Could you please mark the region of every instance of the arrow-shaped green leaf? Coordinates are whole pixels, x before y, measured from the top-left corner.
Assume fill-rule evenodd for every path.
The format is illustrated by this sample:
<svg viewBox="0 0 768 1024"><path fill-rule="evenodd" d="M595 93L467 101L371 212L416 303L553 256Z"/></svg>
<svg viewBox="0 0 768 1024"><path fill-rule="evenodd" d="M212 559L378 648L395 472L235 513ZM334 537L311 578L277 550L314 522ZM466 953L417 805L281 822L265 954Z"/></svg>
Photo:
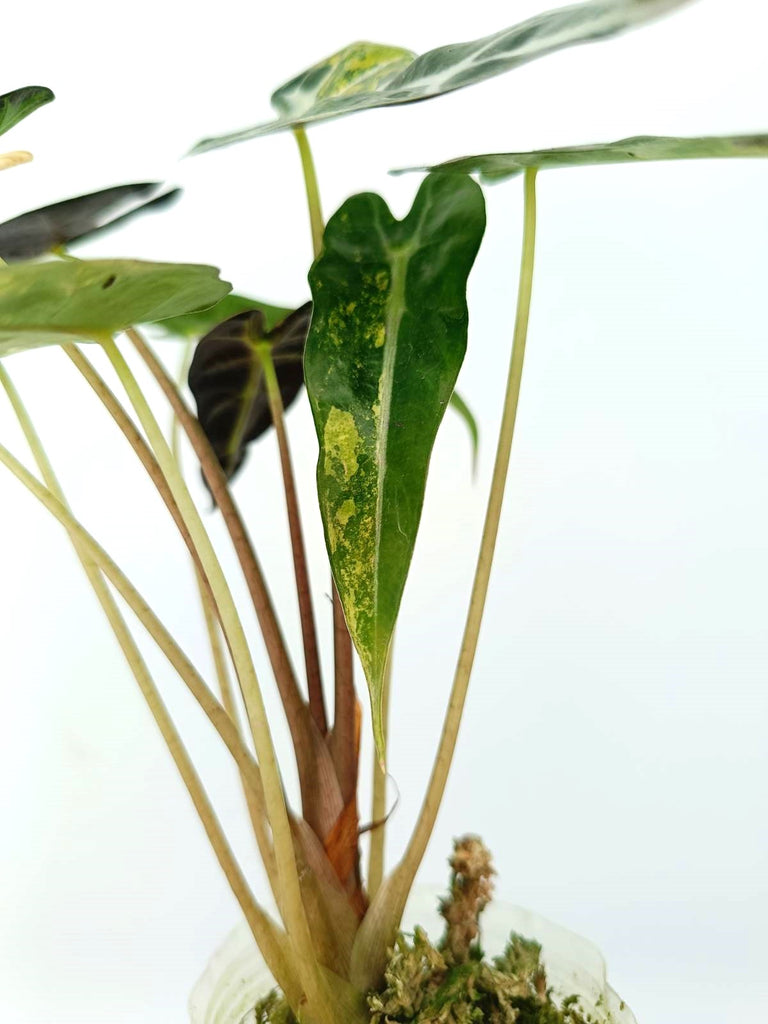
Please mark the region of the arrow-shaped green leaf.
<svg viewBox="0 0 768 1024"><path fill-rule="evenodd" d="M14 264L0 269L0 356L37 346L98 338L115 333L135 324L153 321L212 305L230 290L230 285L220 280L216 268L200 265L154 263L131 260L96 260Z"/></svg>
<svg viewBox="0 0 768 1024"><path fill-rule="evenodd" d="M199 153L299 125L328 120L354 111L421 101L481 82L561 49L606 38L641 25L686 4L691 0L593 0L546 12L481 39L440 47L416 57L407 50L370 43L356 43L324 60L273 93L272 101L281 117L274 121L199 142L192 152Z"/></svg>
<svg viewBox="0 0 768 1024"><path fill-rule="evenodd" d="M40 86L26 86L0 96L0 135L2 135L41 106L53 100L55 95L49 88Z"/></svg>
<svg viewBox="0 0 768 1024"><path fill-rule="evenodd" d="M425 178L408 217L398 223L378 195L364 194L350 198L327 224L323 251L309 275L315 308L305 353L305 377L319 440L318 488L329 556L349 628L369 684L376 743L381 756L384 748L380 704L384 668L418 529L431 450L464 357L467 333L466 282L486 225L482 190L466 176L436 175Z"/></svg>
<svg viewBox="0 0 768 1024"><path fill-rule="evenodd" d="M608 164L676 160L768 157L768 134L691 137L637 136L609 143L556 148L525 152L486 154L459 158L430 167L407 169L463 173L480 173L485 181L499 181L518 175L528 166L543 169Z"/></svg>

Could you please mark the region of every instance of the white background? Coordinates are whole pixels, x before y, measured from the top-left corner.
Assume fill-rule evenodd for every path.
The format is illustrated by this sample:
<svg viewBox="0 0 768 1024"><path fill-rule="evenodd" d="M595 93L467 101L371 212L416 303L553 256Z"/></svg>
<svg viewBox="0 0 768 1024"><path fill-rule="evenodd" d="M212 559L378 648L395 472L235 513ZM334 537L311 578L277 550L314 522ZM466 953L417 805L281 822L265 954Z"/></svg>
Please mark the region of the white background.
<svg viewBox="0 0 768 1024"><path fill-rule="evenodd" d="M763 1019L767 1010L766 678L768 355L765 303L768 164L735 161L557 171L541 174L539 250L522 402L488 612L450 786L421 877L440 883L453 834L480 832L495 852L501 894L592 938L607 954L611 979L643 1024L735 1024ZM0 1019L3 1024L181 1024L194 979L238 915L179 781L61 531L8 476L0 481L2 516L0 794ZM241 290L286 305L305 300L310 241L295 145L287 134L176 163L199 137L267 119L269 92L292 74L356 38L395 43L419 50L492 32L545 8L540 0L439 7L409 2L258 5L225 0L203 7L135 0L131 5L44 2L4 11L0 93L32 82L51 86L58 98L3 139L4 147L34 150L35 162L0 177L0 219L73 194L125 181L167 177L187 190L176 208L81 249L79 253L211 262ZM763 11L758 0L702 0L673 18L619 40L565 52L473 89L425 104L357 115L310 131L327 213L354 191L379 190L404 215L419 178L389 178L388 169L471 153L608 140L638 133L687 134L768 130ZM487 190L489 227L470 285L470 344L459 387L480 418L483 442L478 477L472 484L468 443L457 417L448 416L436 447L423 522L398 634L391 769L401 796L389 828L391 858L401 851L418 809L448 692L480 529L510 343L520 230L520 181ZM209 664L190 574L181 546L126 448L60 352L45 350L8 359L78 513L125 567L202 667ZM274 451L267 440L256 447L236 487L293 642L298 636ZM243 861L264 895L231 765L159 657L152 657ZM305 397L290 414L324 642L330 627L320 528L312 509L313 434ZM25 452L4 404L0 424L4 443Z"/></svg>

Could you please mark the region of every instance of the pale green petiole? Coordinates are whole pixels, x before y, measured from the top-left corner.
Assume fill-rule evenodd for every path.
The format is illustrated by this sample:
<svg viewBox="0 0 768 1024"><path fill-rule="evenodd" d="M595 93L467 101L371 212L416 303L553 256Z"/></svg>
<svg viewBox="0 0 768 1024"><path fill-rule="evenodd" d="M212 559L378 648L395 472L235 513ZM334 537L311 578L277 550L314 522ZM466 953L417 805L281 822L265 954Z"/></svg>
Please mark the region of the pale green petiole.
<svg viewBox="0 0 768 1024"><path fill-rule="evenodd" d="M306 995L318 1024L333 1024L333 1013L329 991L316 962L308 923L302 900L290 824L278 766L261 693L242 624L227 582L209 537L166 440L136 380L114 341L104 339L103 346L146 433L198 552L216 602L241 689L261 771L267 815L273 836L281 897L281 905L289 935L297 950Z"/></svg>
<svg viewBox="0 0 768 1024"><path fill-rule="evenodd" d="M310 221L314 257L318 256L322 247L324 224L314 161L304 126L298 125L292 129L299 149L306 190Z"/></svg>
<svg viewBox="0 0 768 1024"><path fill-rule="evenodd" d="M513 344L495 461L483 532L463 638L438 750L420 815L403 858L381 887L358 934L353 955L353 981L364 989L374 987L379 981L386 963L386 951L393 941L409 894L432 832L443 797L456 743L478 640L487 593L498 530L517 413L524 360L533 278L536 225L536 168L526 169L524 182L525 212L517 311L513 335Z"/></svg>
<svg viewBox="0 0 768 1024"><path fill-rule="evenodd" d="M69 512L63 493L37 433L4 367L0 363L0 382L7 393L46 485L41 484L5 449L0 446L0 460L64 525L96 595L181 775L227 880L275 977L284 978L288 993L300 999L300 990L284 950L284 942L278 929L257 904L239 867L188 754L102 573L106 568L110 579L172 661L225 740L233 743L230 749L238 757L236 740L221 723L226 724L226 716L216 715L213 697L191 667L184 665L180 650L174 657L173 643L133 588ZM241 764L245 775L252 775L250 785L259 787L258 770L243 747ZM252 766L252 772L245 771L245 764Z"/></svg>

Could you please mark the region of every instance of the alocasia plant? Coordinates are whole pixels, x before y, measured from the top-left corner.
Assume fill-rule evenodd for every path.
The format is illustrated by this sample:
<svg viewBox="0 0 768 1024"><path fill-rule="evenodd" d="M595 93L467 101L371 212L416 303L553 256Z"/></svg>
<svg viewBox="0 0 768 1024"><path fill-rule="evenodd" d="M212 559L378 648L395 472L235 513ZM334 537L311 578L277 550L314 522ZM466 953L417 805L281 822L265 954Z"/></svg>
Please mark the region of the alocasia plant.
<svg viewBox="0 0 768 1024"><path fill-rule="evenodd" d="M593 0L544 14L477 40L416 54L395 46L356 42L294 77L272 95L278 120L198 143L196 154L285 129L296 135L304 173L315 254L306 285L312 297L295 309L234 294L211 266L118 260L78 260L67 246L127 217L161 207L177 194L151 182L116 186L22 214L0 227L0 356L39 346L60 345L128 440L167 508L192 559L217 677L217 695L122 570L71 511L4 363L0 376L37 464L40 480L0 445L0 460L64 526L187 787L223 871L280 993L248 1007L252 1020L314 1023L475 1020L548 1022L629 1021L632 1015L608 991L551 993L539 945L516 936L491 966L477 944L479 916L490 898L491 861L479 840L466 838L453 851L451 893L441 906L447 933L436 947L419 931L410 944L399 933L402 915L443 799L476 650L499 524L520 391L533 283L537 171L557 167L650 160L768 156L768 136L637 137L614 143L456 158L429 168L404 219L395 218L380 195L352 195L324 225L306 126L354 112L421 101L473 85L569 46L609 38L684 5L685 0ZM444 725L422 808L407 847L395 867L385 871L387 716L393 636L416 541L433 445L447 407L453 403L478 443L474 418L454 389L468 341L467 282L485 231L486 209L481 185L524 174L524 225L514 338L492 482L467 617ZM237 766L253 830L280 921L272 919L253 895L112 591L129 606L199 704ZM303 641L304 673L295 670L258 557L258 518L237 508L229 482L244 469L247 447L273 429L279 450ZM300 808L289 807L243 612L183 476L175 439L184 430L236 552L288 723L299 778ZM334 672L332 689L323 677L304 535L284 414L306 385L318 442L317 489L332 583ZM355 682L353 646L367 684L375 749L370 859L365 872L360 862L359 758L364 717ZM149 323L189 343L189 386L197 406L197 417L136 326ZM124 334L164 394L176 419L170 444L114 336ZM31 86L0 96L0 135L53 97L49 90ZM103 348L135 413L131 417L78 344L91 342ZM218 1020L237 1023L243 985L234 993L222 989ZM0 168L26 162L25 150L0 157Z"/></svg>

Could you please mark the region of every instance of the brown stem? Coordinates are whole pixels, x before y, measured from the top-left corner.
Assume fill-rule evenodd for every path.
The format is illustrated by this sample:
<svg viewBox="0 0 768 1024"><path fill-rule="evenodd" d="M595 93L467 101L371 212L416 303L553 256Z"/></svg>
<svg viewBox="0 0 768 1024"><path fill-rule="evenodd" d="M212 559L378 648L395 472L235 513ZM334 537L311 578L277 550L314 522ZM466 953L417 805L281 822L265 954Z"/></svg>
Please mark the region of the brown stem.
<svg viewBox="0 0 768 1024"><path fill-rule="evenodd" d="M193 561L213 654L216 672L220 687L223 704L234 730L243 741L236 708L218 637L218 610L195 544L190 536L167 481L153 453L114 393L97 372L83 353L74 345L62 345L63 350L70 358L124 435L147 473L151 478L173 519ZM267 869L274 858L263 830L263 799L254 793L253 783L241 767L240 771L249 812ZM227 736L232 731L227 724ZM273 868L270 878L275 877Z"/></svg>
<svg viewBox="0 0 768 1024"><path fill-rule="evenodd" d="M195 575L207 633L222 704L242 740L243 731L235 698L235 694L227 664L216 604L205 577L199 568L195 563ZM241 769L240 777L244 797L256 839L270 879L276 878L276 866L274 862L274 851L270 843L264 839L264 810L263 797L257 798ZM280 906L280 892L275 885L273 891L276 901Z"/></svg>
<svg viewBox="0 0 768 1024"><path fill-rule="evenodd" d="M264 640L290 730L298 768L304 817L311 823L315 823L318 779L316 731L300 692L268 591L249 536L229 489L225 475L198 421L188 408L174 383L150 348L136 330L128 329L126 334L145 363L171 405L196 454L213 497L222 514L245 578Z"/></svg>
<svg viewBox="0 0 768 1024"><path fill-rule="evenodd" d="M317 1024L331 1024L334 1019L328 987L319 971L303 902L289 815L263 697L242 622L221 564L183 477L157 421L135 376L111 337L104 336L99 339L140 421L197 547L217 603L243 697L251 733L263 775L265 803L274 842L286 927L294 947L307 999L307 1017L317 1016Z"/></svg>
<svg viewBox="0 0 768 1024"><path fill-rule="evenodd" d="M272 420L277 437L287 510L302 633L306 668L310 711L321 736L325 736L328 729L318 651L317 636L307 565L306 551L290 450L285 424L282 399L269 344L265 343L256 345L256 351L263 370Z"/></svg>
<svg viewBox="0 0 768 1024"><path fill-rule="evenodd" d="M166 479L146 441L117 398L87 358L75 345L67 344L62 347L109 413L131 446L149 475L171 515L183 539L192 559L212 647L217 676L219 680L224 706L236 734L242 739L242 735L237 723L238 718L231 687L220 647L214 644L214 637L218 642L218 609L198 552L179 510ZM270 879L275 879L274 854L264 831L264 818L263 799L254 793L253 784L241 767L240 772L249 814ZM279 903L279 893L275 887L275 898ZM228 736L231 731L227 724Z"/></svg>
<svg viewBox="0 0 768 1024"><path fill-rule="evenodd" d="M208 586L197 551L163 473L146 441L115 395L87 358L74 344L65 344L61 348L74 364L107 410L135 452L159 493L174 521L194 562L197 571Z"/></svg>
<svg viewBox="0 0 768 1024"><path fill-rule="evenodd" d="M332 582L334 643L335 689L334 725L330 745L345 805L356 792L358 768L356 713L356 697L354 687L352 645L341 602L335 583Z"/></svg>
<svg viewBox="0 0 768 1024"><path fill-rule="evenodd" d="M229 490L225 476L208 441L197 420L186 405L174 383L149 347L135 330L129 329L126 333L170 403L198 458L207 483L217 505L221 511L245 577L279 689L290 721L303 701L261 569L247 531Z"/></svg>

